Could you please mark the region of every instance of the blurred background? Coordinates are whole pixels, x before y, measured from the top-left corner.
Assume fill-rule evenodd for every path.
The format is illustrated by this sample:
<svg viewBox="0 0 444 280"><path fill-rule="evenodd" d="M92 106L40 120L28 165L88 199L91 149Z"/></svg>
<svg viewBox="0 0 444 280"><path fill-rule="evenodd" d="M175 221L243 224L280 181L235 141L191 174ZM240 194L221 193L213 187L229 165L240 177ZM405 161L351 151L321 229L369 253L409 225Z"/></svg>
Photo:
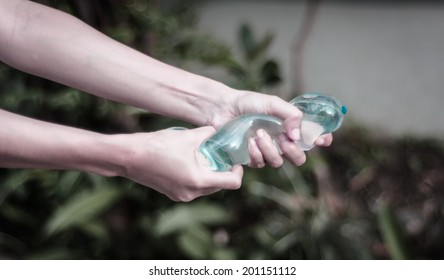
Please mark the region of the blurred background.
<svg viewBox="0 0 444 280"><path fill-rule="evenodd" d="M222 192L187 203L175 203L154 191L122 178L105 178L92 174L69 171L23 170L0 169L0 259L441 259L444 255L444 147L443 96L444 50L444 4L432 1L267 1L99 0L38 0L44 4L68 12L115 39L169 64L221 81L233 87L264 92L289 100L305 92L321 92L335 96L349 107L349 112L331 147L309 151L307 163L298 168L286 163L282 168L246 169L242 187L239 191ZM52 82L25 74L0 63L0 108L39 119L105 133L126 133L157 130L175 126L192 126L132 107L104 100Z"/></svg>

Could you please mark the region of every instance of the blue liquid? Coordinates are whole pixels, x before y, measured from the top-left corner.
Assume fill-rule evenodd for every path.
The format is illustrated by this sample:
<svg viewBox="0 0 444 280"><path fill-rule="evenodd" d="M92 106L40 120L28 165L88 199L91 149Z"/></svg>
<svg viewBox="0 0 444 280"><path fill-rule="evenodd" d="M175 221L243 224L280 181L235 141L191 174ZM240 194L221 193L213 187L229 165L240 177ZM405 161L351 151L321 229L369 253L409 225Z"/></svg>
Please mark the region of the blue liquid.
<svg viewBox="0 0 444 280"><path fill-rule="evenodd" d="M279 134L285 133L283 124L283 120L273 116L261 114L251 114L239 116L227 123L223 126L211 137L201 144L198 151L208 160L209 168L215 171L227 171L233 166L239 164L248 164L250 160L249 155L248 143L249 139L253 137L259 128L263 128L271 137L277 146L276 139ZM303 121L309 121L319 124L323 129L322 134L330 133L335 131L341 126L343 118L347 111L346 107L341 105L337 100L329 96L318 94L305 94L289 102L303 112ZM298 143L303 150L308 150L314 147L301 141Z"/></svg>

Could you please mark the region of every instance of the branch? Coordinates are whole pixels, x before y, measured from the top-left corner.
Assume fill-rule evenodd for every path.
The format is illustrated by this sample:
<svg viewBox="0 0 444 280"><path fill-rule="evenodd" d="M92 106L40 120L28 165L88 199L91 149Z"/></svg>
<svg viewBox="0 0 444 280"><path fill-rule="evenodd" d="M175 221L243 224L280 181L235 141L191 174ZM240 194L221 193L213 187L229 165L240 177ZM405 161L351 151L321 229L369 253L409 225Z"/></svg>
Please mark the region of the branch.
<svg viewBox="0 0 444 280"><path fill-rule="evenodd" d="M305 47L313 28L319 8L320 4L322 0L307 0L307 4L301 26L297 33L296 38L293 49L293 55L292 59L294 74L294 79L292 79L291 93L293 97L294 97L302 93L304 88L303 83L303 55Z"/></svg>

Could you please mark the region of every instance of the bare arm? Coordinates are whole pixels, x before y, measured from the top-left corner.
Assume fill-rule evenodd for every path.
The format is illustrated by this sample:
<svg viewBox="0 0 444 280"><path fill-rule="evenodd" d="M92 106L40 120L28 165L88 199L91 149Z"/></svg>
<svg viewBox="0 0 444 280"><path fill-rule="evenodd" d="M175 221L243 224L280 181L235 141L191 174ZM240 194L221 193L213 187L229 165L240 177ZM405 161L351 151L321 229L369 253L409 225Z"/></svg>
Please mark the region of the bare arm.
<svg viewBox="0 0 444 280"><path fill-rule="evenodd" d="M50 169L73 170L92 172L106 176L113 176L122 174L123 170L121 162L122 162L123 149L117 147L111 143L107 141L105 136L101 134L79 129L53 124L17 115L0 109L0 117L1 121L0 132L0 166L10 168L41 168ZM106 151L115 151L113 154Z"/></svg>
<svg viewBox="0 0 444 280"><path fill-rule="evenodd" d="M108 99L132 105L161 114L188 121L198 125L207 125L211 123L211 119L218 111L227 110L235 91L218 82L173 67L151 58L106 36L74 17L65 13L30 1L12 0L0 0L0 60L16 68L84 91Z"/></svg>
<svg viewBox="0 0 444 280"><path fill-rule="evenodd" d="M166 130L150 133L107 135L30 119L0 109L0 167L15 168L36 168L66 170L75 170L95 173L104 176L122 176L154 189L177 201L189 201L201 196L210 194L223 189L236 189L240 187L242 176L242 167L238 166L234 168L229 172L212 172L205 167L200 165L195 154L197 146L215 130L210 128L204 128L182 131ZM176 139L182 140L177 143Z"/></svg>

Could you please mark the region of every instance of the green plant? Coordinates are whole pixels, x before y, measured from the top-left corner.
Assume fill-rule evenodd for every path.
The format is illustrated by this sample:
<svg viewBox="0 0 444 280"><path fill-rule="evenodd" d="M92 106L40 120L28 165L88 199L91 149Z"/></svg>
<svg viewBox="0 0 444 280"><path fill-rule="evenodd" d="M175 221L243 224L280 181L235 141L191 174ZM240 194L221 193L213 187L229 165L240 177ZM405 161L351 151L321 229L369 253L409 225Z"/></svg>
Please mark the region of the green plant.
<svg viewBox="0 0 444 280"><path fill-rule="evenodd" d="M238 41L241 52L241 56L239 60L231 59L226 62L228 71L235 77L235 87L256 91L264 90L278 85L281 81L281 76L279 67L276 61L268 57L268 52L274 37L270 32L260 39L256 38L252 28L248 24L244 24L239 28L238 35Z"/></svg>

